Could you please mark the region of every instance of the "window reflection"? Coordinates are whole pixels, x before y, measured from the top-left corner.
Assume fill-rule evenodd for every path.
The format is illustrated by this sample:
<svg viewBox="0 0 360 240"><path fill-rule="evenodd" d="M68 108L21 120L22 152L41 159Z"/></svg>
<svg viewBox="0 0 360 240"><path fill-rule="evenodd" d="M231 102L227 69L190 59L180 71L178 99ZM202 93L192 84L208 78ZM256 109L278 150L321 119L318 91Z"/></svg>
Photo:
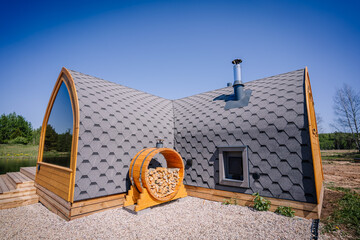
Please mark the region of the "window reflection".
<svg viewBox="0 0 360 240"><path fill-rule="evenodd" d="M60 87L53 105L49 118L46 129L44 147L43 158L43 162L59 165L65 167L70 167L70 158L72 141L72 137L73 117L71 103L69 93L66 86L63 82Z"/></svg>

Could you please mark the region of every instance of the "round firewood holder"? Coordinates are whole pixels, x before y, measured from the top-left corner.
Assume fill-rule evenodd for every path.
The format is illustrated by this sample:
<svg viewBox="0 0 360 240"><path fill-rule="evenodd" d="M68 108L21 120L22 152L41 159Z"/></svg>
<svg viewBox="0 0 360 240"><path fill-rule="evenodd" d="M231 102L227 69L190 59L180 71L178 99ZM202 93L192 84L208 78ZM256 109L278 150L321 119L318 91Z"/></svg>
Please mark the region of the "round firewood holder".
<svg viewBox="0 0 360 240"><path fill-rule="evenodd" d="M134 211L139 211L145 208L149 207L180 198L188 196L187 195L185 188L183 184L184 172L184 164L182 159L179 153L172 149L168 148L145 148L137 153L132 160L130 164L129 171L129 176L131 183L131 187L127 195L125 200L124 207L126 207L134 205ZM154 194L150 189L146 180L146 171L153 157L158 154L162 154L167 162L167 168L179 168L179 176L174 192L164 197L159 197Z"/></svg>

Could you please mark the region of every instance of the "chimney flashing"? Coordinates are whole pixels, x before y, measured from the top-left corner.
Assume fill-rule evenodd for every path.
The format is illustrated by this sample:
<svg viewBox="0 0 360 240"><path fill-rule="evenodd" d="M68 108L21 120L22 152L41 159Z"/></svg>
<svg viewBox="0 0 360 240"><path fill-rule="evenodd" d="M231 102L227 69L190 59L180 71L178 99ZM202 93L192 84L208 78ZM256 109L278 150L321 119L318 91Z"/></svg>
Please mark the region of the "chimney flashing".
<svg viewBox="0 0 360 240"><path fill-rule="evenodd" d="M244 107L248 105L252 90L248 89L245 90L241 78L241 67L240 63L242 63L242 59L234 59L231 63L235 65L233 67L234 75L234 81L233 85L234 93L231 100L227 101L226 100L225 110L236 108Z"/></svg>

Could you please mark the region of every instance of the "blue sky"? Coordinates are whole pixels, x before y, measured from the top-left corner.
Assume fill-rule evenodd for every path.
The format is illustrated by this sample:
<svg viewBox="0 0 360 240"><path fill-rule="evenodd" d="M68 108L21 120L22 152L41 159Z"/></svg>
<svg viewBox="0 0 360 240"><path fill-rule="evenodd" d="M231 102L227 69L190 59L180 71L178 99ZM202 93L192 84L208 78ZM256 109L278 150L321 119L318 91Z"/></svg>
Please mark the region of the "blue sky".
<svg viewBox="0 0 360 240"><path fill-rule="evenodd" d="M170 99L175 99L223 87L233 80L231 60L242 57L243 81L245 82L295 70L308 66L314 97L316 110L324 120L324 127L327 132L333 131L328 125L333 121L332 99L336 89L347 83L356 90L360 91L360 46L360 4L356 1L245 1L109 1L10 1L4 0L0 12L0 114L14 112L22 115L36 127L40 126L53 88L61 68L65 67Z"/></svg>

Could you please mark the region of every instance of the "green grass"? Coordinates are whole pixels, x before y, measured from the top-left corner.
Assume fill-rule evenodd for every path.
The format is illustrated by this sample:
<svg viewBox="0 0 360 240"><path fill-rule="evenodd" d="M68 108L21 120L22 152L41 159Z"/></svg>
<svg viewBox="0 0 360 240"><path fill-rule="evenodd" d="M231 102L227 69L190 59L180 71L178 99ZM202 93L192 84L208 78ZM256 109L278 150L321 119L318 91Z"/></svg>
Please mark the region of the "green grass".
<svg viewBox="0 0 360 240"><path fill-rule="evenodd" d="M321 151L321 156L323 160L343 161L353 161L355 157L356 158L360 158L360 153L357 151L345 151L343 152Z"/></svg>
<svg viewBox="0 0 360 240"><path fill-rule="evenodd" d="M8 159L15 158L37 158L38 152L38 145L31 145L11 144L0 144L0 158L4 158Z"/></svg>
<svg viewBox="0 0 360 240"><path fill-rule="evenodd" d="M341 187L330 186L327 188L337 191L343 192L344 196L338 200L332 213L325 221L325 226L324 228L325 232L333 232L338 230L342 228L349 230L352 235L353 235L355 239L360 239L360 195L350 189L345 188Z"/></svg>
<svg viewBox="0 0 360 240"><path fill-rule="evenodd" d="M12 144L0 144L0 159L14 159L33 158L37 158L38 156L38 150L39 146L37 145L32 145ZM52 151L48 152L44 152L44 157L65 157L69 155L69 153L67 152L63 152Z"/></svg>
<svg viewBox="0 0 360 240"><path fill-rule="evenodd" d="M223 200L222 205L237 205L237 199L235 198L232 198L228 199L224 199L224 202Z"/></svg>

